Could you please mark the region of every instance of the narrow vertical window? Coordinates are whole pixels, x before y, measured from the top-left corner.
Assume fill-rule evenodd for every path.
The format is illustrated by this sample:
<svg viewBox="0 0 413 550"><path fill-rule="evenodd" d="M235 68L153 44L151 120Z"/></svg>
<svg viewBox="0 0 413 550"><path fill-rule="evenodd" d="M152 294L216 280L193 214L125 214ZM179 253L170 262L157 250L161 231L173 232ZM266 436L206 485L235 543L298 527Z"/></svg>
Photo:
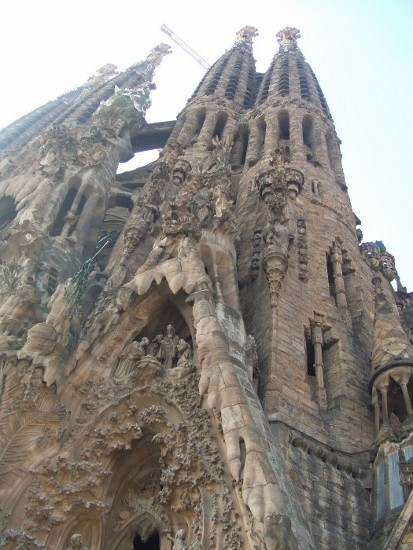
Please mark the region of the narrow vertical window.
<svg viewBox="0 0 413 550"><path fill-rule="evenodd" d="M279 132L280 140L283 141L289 141L290 139L290 130L289 115L287 111L281 111L278 116L279 128Z"/></svg>
<svg viewBox="0 0 413 550"><path fill-rule="evenodd" d="M260 103L264 102L267 98L268 96L275 64L275 57L272 61L270 66L262 82L262 84L260 92L260 98L259 103Z"/></svg>
<svg viewBox="0 0 413 550"><path fill-rule="evenodd" d="M264 149L266 134L266 124L263 118L258 121L258 144L257 151L258 149L258 154L261 155Z"/></svg>
<svg viewBox="0 0 413 550"><path fill-rule="evenodd" d="M333 139L331 135L332 134L326 134L325 139L326 137L326 143L328 156L330 168L334 170L335 166L334 160L333 145Z"/></svg>
<svg viewBox="0 0 413 550"><path fill-rule="evenodd" d="M249 136L248 127L245 125L241 125L236 135L234 140L234 144L232 149L231 160L231 164L237 166L245 164Z"/></svg>
<svg viewBox="0 0 413 550"><path fill-rule="evenodd" d="M330 296L334 297L335 300L336 296L335 281L333 262L330 253L326 253L326 261L327 273L329 289Z"/></svg>
<svg viewBox="0 0 413 550"><path fill-rule="evenodd" d="M75 215L77 219L78 219L83 210L84 207L86 203L87 199L85 195L82 195L79 202L78 206L76 210L76 214ZM76 226L76 222L72 224L68 233L69 236L72 235L74 230Z"/></svg>
<svg viewBox="0 0 413 550"><path fill-rule="evenodd" d="M71 187L68 191L66 196L61 206L58 214L52 227L50 231L50 236L57 236L61 234L65 221L65 219L72 205L77 193L77 189Z"/></svg>
<svg viewBox="0 0 413 550"><path fill-rule="evenodd" d="M243 56L239 56L235 64L230 78L227 85L225 93L225 97L229 99L233 99L236 93L240 75L241 73L243 62Z"/></svg>
<svg viewBox="0 0 413 550"><path fill-rule="evenodd" d="M253 98L254 86L255 88L254 83L255 72L253 67L250 67L248 74L248 78L247 85L245 92L244 101L244 108L246 108L250 107L252 96Z"/></svg>
<svg viewBox="0 0 413 550"><path fill-rule="evenodd" d="M226 113L220 113L218 116L213 135L213 137L216 137L220 139L222 138L226 123L228 116Z"/></svg>
<svg viewBox="0 0 413 550"><path fill-rule="evenodd" d="M205 121L206 115L205 109L197 113L197 118L195 131L194 136L195 138L198 137L201 131Z"/></svg>
<svg viewBox="0 0 413 550"><path fill-rule="evenodd" d="M16 217L17 213L15 206L15 200L11 197L2 197L0 200L0 230L4 229L12 220Z"/></svg>
<svg viewBox="0 0 413 550"><path fill-rule="evenodd" d="M311 96L310 97L310 93L307 79L303 62L299 59L297 59L297 66L299 79L300 89L300 94L303 99L309 100Z"/></svg>
<svg viewBox="0 0 413 550"><path fill-rule="evenodd" d="M279 95L284 96L289 94L289 61L288 57L284 57L284 58L281 65L279 82L278 85L278 89Z"/></svg>
<svg viewBox="0 0 413 550"><path fill-rule="evenodd" d="M307 375L313 377L316 375L315 368L315 350L311 335L311 330L306 328L304 332L306 352Z"/></svg>
<svg viewBox="0 0 413 550"><path fill-rule="evenodd" d="M307 160L310 161L314 160L313 157L314 156L313 151L313 121L311 117L307 115L305 115L302 122L302 128L303 142L305 149Z"/></svg>
<svg viewBox="0 0 413 550"><path fill-rule="evenodd" d="M206 91L206 95L211 95L215 92L224 70L229 60L229 57L226 57L222 62L220 66L218 67L217 68L213 76L211 81L208 86Z"/></svg>

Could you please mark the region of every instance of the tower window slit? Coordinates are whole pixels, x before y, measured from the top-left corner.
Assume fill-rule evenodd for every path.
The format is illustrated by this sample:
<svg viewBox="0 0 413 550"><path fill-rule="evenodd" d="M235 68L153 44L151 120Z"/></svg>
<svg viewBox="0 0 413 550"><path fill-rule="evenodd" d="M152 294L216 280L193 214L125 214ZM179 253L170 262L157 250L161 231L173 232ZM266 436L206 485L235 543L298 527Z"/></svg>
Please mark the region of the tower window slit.
<svg viewBox="0 0 413 550"><path fill-rule="evenodd" d="M334 170L334 162L333 143L333 139L331 135L332 134L326 134L325 138L326 140L327 150L330 168Z"/></svg>
<svg viewBox="0 0 413 550"><path fill-rule="evenodd" d="M199 136L200 133L204 124L206 116L206 111L202 111L197 114L197 119L195 131L194 136L195 137Z"/></svg>
<svg viewBox="0 0 413 550"><path fill-rule="evenodd" d="M300 90L301 97L304 99L310 99L310 95L309 88L304 66L302 61L299 58L297 61L297 66L299 78Z"/></svg>
<svg viewBox="0 0 413 550"><path fill-rule="evenodd" d="M315 351L311 336L311 330L305 327L305 342L306 352L307 374L308 376L315 377Z"/></svg>
<svg viewBox="0 0 413 550"><path fill-rule="evenodd" d="M330 253L326 253L326 263L328 280L329 290L330 296L334 297L335 300L336 296L335 280L333 262Z"/></svg>
<svg viewBox="0 0 413 550"><path fill-rule="evenodd" d="M221 139L225 128L226 122L228 117L226 113L220 113L218 116L214 131L213 136L218 138Z"/></svg>
<svg viewBox="0 0 413 550"><path fill-rule="evenodd" d="M328 116L330 116L328 106L322 91L317 79L313 71L311 70L312 77L313 77L317 92L318 96L323 112Z"/></svg>
<svg viewBox="0 0 413 550"><path fill-rule="evenodd" d="M247 86L246 88L244 100L244 107L249 107L251 102L251 98L254 86L254 70L252 67L249 69L248 76Z"/></svg>
<svg viewBox="0 0 413 550"><path fill-rule="evenodd" d="M312 148L312 143L313 123L311 117L305 116L303 120L302 130L303 132L303 141L305 146L311 148Z"/></svg>
<svg viewBox="0 0 413 550"><path fill-rule="evenodd" d="M271 82L273 72L275 64L275 60L274 58L267 72L263 81L261 90L260 95L260 103L261 103L267 99Z"/></svg>
<svg viewBox="0 0 413 550"><path fill-rule="evenodd" d="M76 221L71 226L68 235L70 236L73 232L76 226L76 222L80 215L86 203L87 199L88 198L84 195L82 195L75 213Z"/></svg>
<svg viewBox="0 0 413 550"><path fill-rule="evenodd" d="M212 80L208 87L206 91L206 95L212 95L215 91L217 87L224 70L228 62L229 58L227 56L222 62L215 73L212 78Z"/></svg>
<svg viewBox="0 0 413 550"><path fill-rule="evenodd" d="M290 129L289 116L288 112L284 111L281 111L278 116L279 128L279 132L280 140L284 141L288 141L290 138Z"/></svg>
<svg viewBox="0 0 413 550"><path fill-rule="evenodd" d="M287 57L285 57L281 65L280 76L279 80L278 89L279 94L283 96L289 94L289 61Z"/></svg>
<svg viewBox="0 0 413 550"><path fill-rule="evenodd" d="M257 151L258 149L258 154L261 154L263 152L265 143L266 135L266 124L263 118L258 121L258 144Z"/></svg>
<svg viewBox="0 0 413 550"><path fill-rule="evenodd" d="M236 166L245 164L249 135L248 130L248 126L242 125L236 135L234 140L234 144L232 149L231 160L231 164Z"/></svg>
<svg viewBox="0 0 413 550"><path fill-rule="evenodd" d="M0 230L4 229L9 223L13 221L17 214L15 206L15 200L11 197L2 197L0 200Z"/></svg>
<svg viewBox="0 0 413 550"><path fill-rule="evenodd" d="M61 206L58 214L52 227L50 231L50 236L57 236L61 234L65 221L65 219L72 205L77 193L77 188L70 188Z"/></svg>
<svg viewBox="0 0 413 550"><path fill-rule="evenodd" d="M313 121L311 117L306 114L303 119L302 125L303 143L305 148L307 148L307 160L310 161L314 160L313 157L314 150L313 149Z"/></svg>

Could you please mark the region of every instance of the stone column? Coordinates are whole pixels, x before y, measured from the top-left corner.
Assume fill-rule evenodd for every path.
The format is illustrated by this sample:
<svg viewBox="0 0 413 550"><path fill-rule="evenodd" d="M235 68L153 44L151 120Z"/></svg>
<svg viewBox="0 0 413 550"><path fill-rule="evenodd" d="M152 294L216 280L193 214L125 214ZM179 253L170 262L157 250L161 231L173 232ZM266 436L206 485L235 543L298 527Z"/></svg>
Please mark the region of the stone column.
<svg viewBox="0 0 413 550"><path fill-rule="evenodd" d="M237 124L235 120L232 118L228 118L226 122L224 130L222 136L222 141L224 142L228 140L233 146L234 138L237 128Z"/></svg>
<svg viewBox="0 0 413 550"><path fill-rule="evenodd" d="M324 374L323 372L324 368L322 351L323 339L322 325L323 317L322 315L315 313L314 321L312 321L312 341L314 346L315 362L314 364L316 380L316 396L320 409L326 409L326 395L324 383Z"/></svg>
<svg viewBox="0 0 413 550"><path fill-rule="evenodd" d="M387 397L388 385L383 385L378 388L380 389L379 390L381 395L382 419L382 424L387 427L389 419L388 412L388 408Z"/></svg>
<svg viewBox="0 0 413 550"><path fill-rule="evenodd" d="M337 239L333 245L332 260L333 267L335 288L336 294L337 305L340 307L347 307L347 304L345 292L345 285L343 276L342 271L342 259L341 244Z"/></svg>
<svg viewBox="0 0 413 550"><path fill-rule="evenodd" d="M374 413L375 425L376 435L378 435L380 428L380 409L377 389L373 386L372 393L372 404L374 409Z"/></svg>
<svg viewBox="0 0 413 550"><path fill-rule="evenodd" d="M259 145L260 141L259 136L259 130L258 121L254 120L251 125L250 130L249 140L247 153L246 160L250 162L258 160L259 156Z"/></svg>
<svg viewBox="0 0 413 550"><path fill-rule="evenodd" d="M290 148L292 160L296 163L304 163L306 160L306 155L304 151L303 135L302 130L302 113L293 111L289 113L290 117Z"/></svg>
<svg viewBox="0 0 413 550"><path fill-rule="evenodd" d="M270 154L274 152L278 147L279 139L279 128L277 115L271 112L267 114L265 119L267 128L267 132L265 146L265 152Z"/></svg>
<svg viewBox="0 0 413 550"><path fill-rule="evenodd" d="M193 139L198 121L198 114L193 111L188 113L187 117L179 134L177 140L184 148L190 145L192 139Z"/></svg>
<svg viewBox="0 0 413 550"><path fill-rule="evenodd" d="M80 188L77 192L69 211L67 213L65 217L65 221L61 233L61 237L66 237L70 234L72 226L76 225L78 220L77 219L77 211L83 194Z"/></svg>
<svg viewBox="0 0 413 550"><path fill-rule="evenodd" d="M218 114L217 112L208 112L204 123L198 138L196 145L197 148L201 148L207 150L211 146L212 138L214 137L214 133L216 125Z"/></svg>
<svg viewBox="0 0 413 550"><path fill-rule="evenodd" d="M80 246L78 251L82 250L86 242L90 239L94 238L94 236L90 235L92 227L98 228L103 220L98 218L103 218L104 212L104 208L98 208L99 202L103 199L97 194L89 197L86 202L82 211L79 217L75 232L77 242Z"/></svg>

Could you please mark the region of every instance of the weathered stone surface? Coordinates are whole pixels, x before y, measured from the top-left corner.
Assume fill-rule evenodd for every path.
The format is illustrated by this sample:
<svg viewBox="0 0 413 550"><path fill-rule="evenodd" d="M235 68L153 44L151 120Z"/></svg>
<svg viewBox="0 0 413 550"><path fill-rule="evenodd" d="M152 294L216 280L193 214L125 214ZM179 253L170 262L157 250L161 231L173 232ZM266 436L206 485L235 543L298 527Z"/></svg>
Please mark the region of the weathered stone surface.
<svg viewBox="0 0 413 550"><path fill-rule="evenodd" d="M0 164L0 513L1 547L50 550L152 548L166 550L225 549L302 550L410 546L413 364L411 298L398 279L395 262L382 243L362 243L345 185L338 140L325 99L312 71L297 46L298 29L286 28L277 35L280 48L258 87L252 49L253 27L243 28L235 45L211 67L175 123L146 124L144 120L154 68L169 48L162 44L144 61L119 74L108 64L82 88L20 120L0 135L6 154ZM130 173L116 176L117 165L139 150L165 145L158 161ZM389 285L395 279L398 293Z"/></svg>

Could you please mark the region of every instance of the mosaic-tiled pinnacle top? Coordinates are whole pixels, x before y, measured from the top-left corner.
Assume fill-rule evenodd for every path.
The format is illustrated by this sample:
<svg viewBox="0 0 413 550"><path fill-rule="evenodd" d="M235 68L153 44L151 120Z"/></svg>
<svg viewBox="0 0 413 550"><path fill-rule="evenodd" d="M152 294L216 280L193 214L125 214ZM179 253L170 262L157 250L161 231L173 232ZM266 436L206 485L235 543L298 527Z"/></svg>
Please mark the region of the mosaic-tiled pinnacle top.
<svg viewBox="0 0 413 550"><path fill-rule="evenodd" d="M252 26L245 26L237 32L237 43L243 43L252 44L253 40L257 35L258 37L258 29Z"/></svg>
<svg viewBox="0 0 413 550"><path fill-rule="evenodd" d="M301 37L299 29L292 27L286 27L286 28L278 32L276 36L281 50L287 50L291 47L296 46L297 40Z"/></svg>

